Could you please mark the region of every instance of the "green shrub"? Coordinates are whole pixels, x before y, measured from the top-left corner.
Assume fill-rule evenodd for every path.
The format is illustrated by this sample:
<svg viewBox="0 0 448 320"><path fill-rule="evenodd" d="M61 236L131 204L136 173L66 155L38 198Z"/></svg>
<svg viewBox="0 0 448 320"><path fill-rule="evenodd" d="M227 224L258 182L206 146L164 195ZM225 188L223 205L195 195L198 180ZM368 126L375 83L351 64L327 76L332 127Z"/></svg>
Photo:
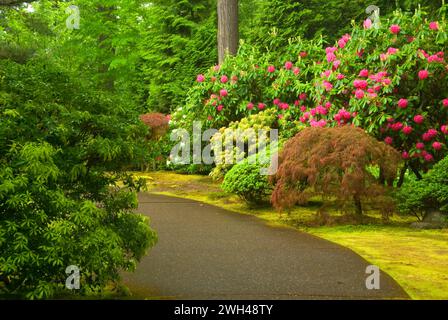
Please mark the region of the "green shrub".
<svg viewBox="0 0 448 320"><path fill-rule="evenodd" d="M413 179L404 184L400 190L396 193L397 205L399 211L403 213L416 215L421 221L429 210L439 210L443 212L448 212L448 156L435 165L433 168L424 175L422 180Z"/></svg>
<svg viewBox="0 0 448 320"><path fill-rule="evenodd" d="M149 226L148 218L133 212L137 206L137 192L141 185L132 181L124 171L127 165L132 164L148 150L144 139L148 131L139 118L139 110L131 104L123 104L119 98L96 90L44 58L35 57L26 66L0 59L0 287L0 294L21 298L40 299L63 295L89 295L102 294L107 286L120 280L120 274L122 270L132 271L149 248L155 244L157 236ZM80 290L69 291L65 288L66 268L75 264L80 270Z"/></svg>
<svg viewBox="0 0 448 320"><path fill-rule="evenodd" d="M226 174L221 188L226 192L235 194L245 201L250 204L256 204L262 202L271 191L271 186L268 181L267 176L260 174L260 164L252 164L245 162L236 165Z"/></svg>

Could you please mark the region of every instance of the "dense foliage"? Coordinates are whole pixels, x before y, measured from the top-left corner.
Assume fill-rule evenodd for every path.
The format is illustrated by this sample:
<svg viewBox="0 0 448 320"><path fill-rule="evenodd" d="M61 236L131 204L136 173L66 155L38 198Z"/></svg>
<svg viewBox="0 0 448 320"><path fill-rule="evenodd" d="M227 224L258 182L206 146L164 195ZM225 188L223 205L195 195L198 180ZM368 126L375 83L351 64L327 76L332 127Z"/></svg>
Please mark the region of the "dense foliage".
<svg viewBox="0 0 448 320"><path fill-rule="evenodd" d="M121 270L133 270L149 248L155 244L157 236L149 226L148 219L133 212L137 206L136 192L142 185L142 181L135 181L123 171L128 167L138 165L147 152L146 136L149 130L139 119L140 109L130 101L133 74L122 69L104 68L105 63L117 64L108 58L128 55L114 40L118 29L107 29L107 21L111 18L93 4L84 11L85 16L92 15L85 26L89 31L70 32L65 26L64 2L59 8L47 1L34 2L34 12L25 13L23 8L13 7L2 11L0 42L5 45L0 62L0 293L13 297L46 298L62 295L94 295L103 293L119 282ZM71 264L80 268L80 290L68 291L65 287L67 275L65 271ZM106 30L110 31L108 40L99 36Z"/></svg>
<svg viewBox="0 0 448 320"><path fill-rule="evenodd" d="M432 210L439 210L443 212L448 212L448 158L445 158L438 163L429 171L425 174L421 180L413 179L404 184L401 189L397 192L397 199L398 209L403 213L416 215L421 220Z"/></svg>
<svg viewBox="0 0 448 320"><path fill-rule="evenodd" d="M281 122L291 123L297 121L313 127L333 127L350 123L361 127L374 136L397 148L411 169L419 175L446 154L448 92L447 87L448 79L447 64L444 56L448 43L447 25L444 18L447 6L439 10L441 20L427 20L423 12L417 10L413 15L397 11L388 22L384 21L378 29L368 19L354 27L352 33L342 36L334 46L324 47L321 40L298 40L289 45L285 54L279 57L270 53L264 54L248 46L242 46L237 57L227 59L222 65L211 68L206 74L197 76L197 84L191 89L185 106L173 115L174 125L188 127L193 119L201 119L211 127L220 127L266 109L275 109Z"/></svg>
<svg viewBox="0 0 448 320"><path fill-rule="evenodd" d="M270 192L272 188L268 181L267 176L260 174L260 165L255 163L251 164L246 161L236 165L226 174L222 185L222 189L227 192L236 194L242 199L251 205L260 203L264 201L266 197Z"/></svg>
<svg viewBox="0 0 448 320"><path fill-rule="evenodd" d="M357 214L362 214L362 199L374 199L380 203L380 196L385 195L385 189L379 182L377 177L369 169L373 167L380 168L387 179L395 179L400 159L399 155L394 149L366 134L363 130L349 126L334 128L306 128L287 142L280 154L278 172L271 178L275 186L271 199L274 207L280 210L288 209L298 203L303 205L313 196L317 195L326 196L334 196L344 204L353 203Z"/></svg>

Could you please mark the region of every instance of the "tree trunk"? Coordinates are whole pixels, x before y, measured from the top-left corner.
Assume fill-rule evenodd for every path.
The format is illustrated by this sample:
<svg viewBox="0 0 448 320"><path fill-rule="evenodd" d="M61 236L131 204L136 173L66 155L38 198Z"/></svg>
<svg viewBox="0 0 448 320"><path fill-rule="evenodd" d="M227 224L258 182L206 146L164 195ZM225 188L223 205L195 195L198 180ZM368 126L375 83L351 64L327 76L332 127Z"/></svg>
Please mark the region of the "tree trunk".
<svg viewBox="0 0 448 320"><path fill-rule="evenodd" d="M238 48L239 37L238 26L238 0L218 0L218 49L219 65L223 62L227 54L232 55L236 55Z"/></svg>
<svg viewBox="0 0 448 320"><path fill-rule="evenodd" d="M354 198L355 209L355 213L359 216L363 215L361 214L363 213L361 200L359 195L354 195L353 200Z"/></svg>
<svg viewBox="0 0 448 320"><path fill-rule="evenodd" d="M410 168L416 176L418 180L422 180L423 178L422 174L421 174L416 166L412 163L410 163L409 166Z"/></svg>
<svg viewBox="0 0 448 320"><path fill-rule="evenodd" d="M399 188L401 188L404 182L406 171L407 173L408 168L408 164L405 164L405 165L402 169L400 173L399 180L397 186Z"/></svg>

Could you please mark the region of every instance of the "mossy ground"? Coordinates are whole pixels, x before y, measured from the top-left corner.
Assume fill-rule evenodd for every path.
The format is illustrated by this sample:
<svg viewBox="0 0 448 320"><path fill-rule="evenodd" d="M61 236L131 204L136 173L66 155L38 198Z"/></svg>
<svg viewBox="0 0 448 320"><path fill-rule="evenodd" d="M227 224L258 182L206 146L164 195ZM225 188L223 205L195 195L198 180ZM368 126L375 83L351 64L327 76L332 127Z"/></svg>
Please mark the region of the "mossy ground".
<svg viewBox="0 0 448 320"><path fill-rule="evenodd" d="M331 212L332 217L344 225L319 226L316 222L316 213L319 203L311 204L305 207L297 207L288 214L280 214L267 205L254 208L247 205L236 196L226 194L220 188L219 184L212 181L210 177L195 175L183 175L170 172L153 172L149 173L133 173L139 177L146 178L148 192L191 199L210 204L243 214L255 215L273 226L284 226L293 227L350 248L371 263L378 266L396 280L413 299L448 299L448 230L416 230L407 226L416 219L412 217L394 216L385 224L378 215L369 213L364 224L352 224L350 219L344 219L343 213L337 212Z"/></svg>

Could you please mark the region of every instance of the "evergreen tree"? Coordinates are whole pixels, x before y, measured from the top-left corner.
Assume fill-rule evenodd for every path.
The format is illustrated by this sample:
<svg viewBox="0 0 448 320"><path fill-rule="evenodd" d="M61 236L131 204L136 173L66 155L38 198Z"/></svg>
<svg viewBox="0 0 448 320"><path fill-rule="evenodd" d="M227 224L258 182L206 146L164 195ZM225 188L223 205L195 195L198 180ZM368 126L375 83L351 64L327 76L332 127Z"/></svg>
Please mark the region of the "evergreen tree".
<svg viewBox="0 0 448 320"><path fill-rule="evenodd" d="M144 84L148 108L155 111L168 112L183 103L186 92L193 83L197 74L211 66L217 62L216 36L216 1L210 0L179 1L175 0L156 0L148 7L145 17L146 23L142 24L142 39L139 46L144 61L140 66Z"/></svg>

